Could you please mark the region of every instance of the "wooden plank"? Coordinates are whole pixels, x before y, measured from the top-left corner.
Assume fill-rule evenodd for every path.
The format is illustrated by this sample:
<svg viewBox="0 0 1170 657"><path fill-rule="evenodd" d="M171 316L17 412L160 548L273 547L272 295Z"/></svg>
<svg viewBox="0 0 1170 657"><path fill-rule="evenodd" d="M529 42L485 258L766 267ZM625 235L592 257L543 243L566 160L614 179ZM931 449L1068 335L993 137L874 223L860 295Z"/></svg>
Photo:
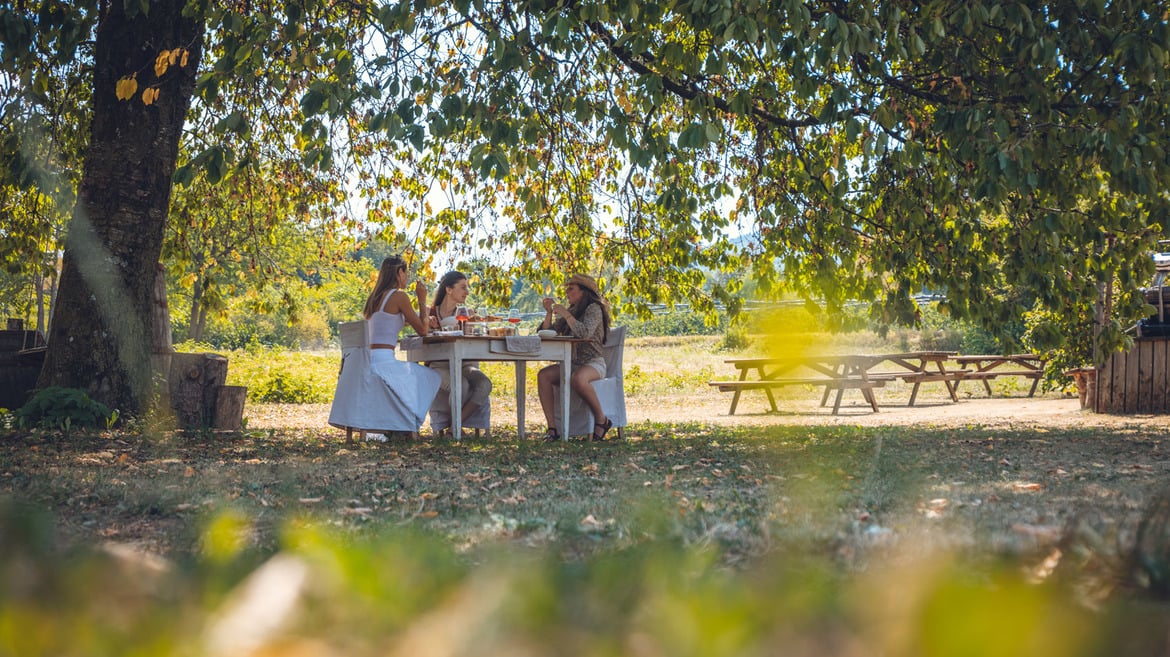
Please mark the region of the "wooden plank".
<svg viewBox="0 0 1170 657"><path fill-rule="evenodd" d="M1124 367L1125 357L1124 353L1115 353L1111 355L1107 372L1108 380L1108 394L1105 400L1104 413L1119 413L1124 405Z"/></svg>
<svg viewBox="0 0 1170 657"><path fill-rule="evenodd" d="M710 381L708 385L718 387L721 392L730 392L744 390L763 390L791 385L827 386L831 388L861 388L884 387L886 380L864 380L859 378L839 379L815 378L806 378L802 379L782 379L739 381Z"/></svg>
<svg viewBox="0 0 1170 657"><path fill-rule="evenodd" d="M1140 343L1137 343L1132 351L1127 355L1127 359L1125 375L1125 402L1123 412L1127 414L1136 413L1138 409L1139 389L1139 382L1138 377L1141 358L1141 354Z"/></svg>
<svg viewBox="0 0 1170 657"><path fill-rule="evenodd" d="M1167 369L1168 365L1167 360L1168 347L1170 347L1170 340L1158 340L1154 344L1152 363L1151 394L1151 413L1167 413L1170 409L1167 404L1167 389L1170 385Z"/></svg>
<svg viewBox="0 0 1170 657"><path fill-rule="evenodd" d="M1136 364L1137 390L1136 411L1140 413L1152 413L1152 403L1153 355L1157 341L1139 341L1134 344L1137 354Z"/></svg>

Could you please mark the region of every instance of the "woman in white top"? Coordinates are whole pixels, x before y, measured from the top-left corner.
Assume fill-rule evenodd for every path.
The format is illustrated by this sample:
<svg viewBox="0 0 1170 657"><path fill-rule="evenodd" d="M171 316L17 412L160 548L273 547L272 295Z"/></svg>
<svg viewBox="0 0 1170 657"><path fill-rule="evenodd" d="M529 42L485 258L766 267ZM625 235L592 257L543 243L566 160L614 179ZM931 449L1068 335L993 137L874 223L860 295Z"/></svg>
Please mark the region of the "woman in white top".
<svg viewBox="0 0 1170 657"><path fill-rule="evenodd" d="M470 291L467 276L462 272L453 270L445 274L439 282L433 305L429 310L430 328L440 329L446 319L449 324L455 317L457 308L465 303ZM477 362L463 361L462 373L463 405L461 415L464 426L474 413L489 401L492 384L488 376L479 369ZM449 394L449 366L447 361L432 361L427 364L436 370L442 378L439 394Z"/></svg>
<svg viewBox="0 0 1170 657"><path fill-rule="evenodd" d="M412 307L410 299L404 289L409 281L406 263L400 256L392 256L383 260L374 289L367 299L363 312L368 324L371 372L379 378L402 403L410 418L415 432L423 422L440 384L440 376L433 369L396 359L395 352L399 333L407 323L420 335L425 336L428 331L427 323ZM426 286L418 280L415 290L419 308L425 308Z"/></svg>

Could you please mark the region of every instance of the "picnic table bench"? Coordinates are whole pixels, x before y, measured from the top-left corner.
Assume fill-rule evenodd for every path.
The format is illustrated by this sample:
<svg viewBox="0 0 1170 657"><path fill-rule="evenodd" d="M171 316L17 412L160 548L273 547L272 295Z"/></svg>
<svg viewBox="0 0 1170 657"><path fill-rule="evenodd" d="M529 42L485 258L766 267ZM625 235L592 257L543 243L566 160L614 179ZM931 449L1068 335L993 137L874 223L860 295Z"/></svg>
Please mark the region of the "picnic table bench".
<svg viewBox="0 0 1170 657"><path fill-rule="evenodd" d="M952 401L958 401L956 390L957 382L963 375L961 370L947 370L943 363L955 353L937 350L888 354L834 355L815 355L796 357L730 359L726 361L739 371L739 379L731 381L710 381L710 385L721 391L733 393L729 414L735 414L741 393L746 390L762 390L766 393L772 412L778 411L772 389L794 385L824 386L821 406L827 405L829 395L836 392L832 413L838 415L844 389L858 389L875 413L880 409L872 389L886 386L888 382L899 380L914 384L909 403L914 405L921 383L944 381ZM874 369L883 363L900 368L893 371L883 371ZM812 375L789 376L793 372L808 372Z"/></svg>
<svg viewBox="0 0 1170 657"><path fill-rule="evenodd" d="M1002 376L1015 376L1032 379L1032 383L1028 396L1033 397L1044 371L1044 360L1036 354L1012 354L1010 355L965 355L957 356L953 359L960 365L962 371L966 372L962 380L978 380L982 382L988 396L992 396L992 392L989 381Z"/></svg>

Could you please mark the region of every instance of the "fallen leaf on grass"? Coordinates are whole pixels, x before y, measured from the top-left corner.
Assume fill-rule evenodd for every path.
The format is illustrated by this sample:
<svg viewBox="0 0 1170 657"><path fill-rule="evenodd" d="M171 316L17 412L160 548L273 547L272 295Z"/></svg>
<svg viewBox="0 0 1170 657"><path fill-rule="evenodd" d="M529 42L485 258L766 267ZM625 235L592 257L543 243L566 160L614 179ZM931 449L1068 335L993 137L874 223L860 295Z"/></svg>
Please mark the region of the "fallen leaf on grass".
<svg viewBox="0 0 1170 657"><path fill-rule="evenodd" d="M591 513L581 520L580 526L583 531L604 531L608 526L613 524L614 520L612 518L605 521L598 521Z"/></svg>
<svg viewBox="0 0 1170 657"><path fill-rule="evenodd" d="M1061 537L1062 529L1056 526L1042 525L1035 525L1024 523L1016 523L1011 526L1011 530L1016 533L1033 538L1038 541L1046 543L1058 541Z"/></svg>
<svg viewBox="0 0 1170 657"><path fill-rule="evenodd" d="M348 507L343 509L339 512L343 515L355 515L366 516L372 513L374 509L367 507Z"/></svg>
<svg viewBox="0 0 1170 657"><path fill-rule="evenodd" d="M920 511L928 518L938 518L942 516L949 504L949 500L945 498L935 498L926 503L925 505L920 507Z"/></svg>
<svg viewBox="0 0 1170 657"><path fill-rule="evenodd" d="M1014 489L1018 491L1039 491L1043 488L1041 484L1032 482L1016 482L1013 486Z"/></svg>
<svg viewBox="0 0 1170 657"><path fill-rule="evenodd" d="M302 504L314 504L322 502L325 499L322 497L316 497L312 498L299 498L298 501Z"/></svg>
<svg viewBox="0 0 1170 657"><path fill-rule="evenodd" d="M429 511L422 512L418 514L418 517L423 518L436 518L439 514L437 511L431 510Z"/></svg>
<svg viewBox="0 0 1170 657"><path fill-rule="evenodd" d="M196 475L194 468L190 466L187 466L184 471L183 477L192 477Z"/></svg>

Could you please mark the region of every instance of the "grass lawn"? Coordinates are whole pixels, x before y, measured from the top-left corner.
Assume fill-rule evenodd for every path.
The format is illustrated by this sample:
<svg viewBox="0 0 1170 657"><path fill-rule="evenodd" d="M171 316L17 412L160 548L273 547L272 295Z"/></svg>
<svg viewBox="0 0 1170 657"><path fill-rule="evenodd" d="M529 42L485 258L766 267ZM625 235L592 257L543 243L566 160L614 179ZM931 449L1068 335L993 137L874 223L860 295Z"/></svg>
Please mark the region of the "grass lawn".
<svg viewBox="0 0 1170 657"><path fill-rule="evenodd" d="M491 439L394 441L346 446L334 429L250 425L241 433L185 435L149 429L69 435L9 431L0 441L0 654L143 654L678 655L1029 655L1166 654L1170 611L1160 600L1170 576L1169 510L1157 502L1168 481L1163 428L1142 424L1020 429L936 424L865 426L844 420L723 424L685 413L704 394L725 412L726 399L705 388L725 357L705 342L651 340L627 348L628 403L639 410L624 442L552 444L517 440L505 398ZM498 394L511 379L497 375Z"/></svg>

